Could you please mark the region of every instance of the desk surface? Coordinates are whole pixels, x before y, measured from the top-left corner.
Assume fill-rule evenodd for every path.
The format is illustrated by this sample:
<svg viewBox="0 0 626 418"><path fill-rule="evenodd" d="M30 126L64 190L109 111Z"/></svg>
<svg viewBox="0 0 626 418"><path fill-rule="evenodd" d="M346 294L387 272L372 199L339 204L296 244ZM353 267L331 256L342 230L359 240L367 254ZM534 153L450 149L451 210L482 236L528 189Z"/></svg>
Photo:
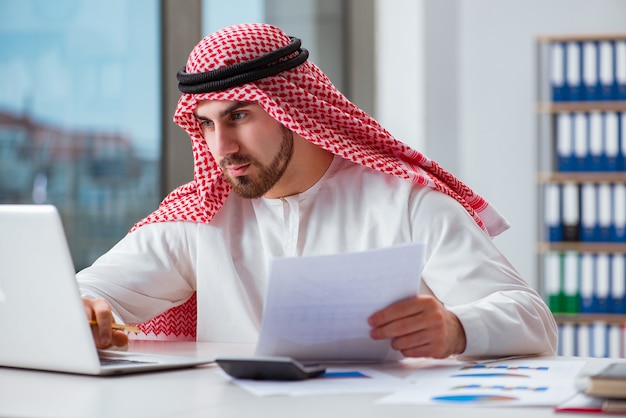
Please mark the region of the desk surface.
<svg viewBox="0 0 626 418"><path fill-rule="evenodd" d="M371 417L458 417L461 413L482 418L496 417L527 418L530 412L534 418L553 416L567 417L567 414L554 414L551 408L515 408L469 408L430 406L399 406L377 405L373 402L384 394L375 394L287 397L257 397L225 379L217 370L214 364L191 369L110 377L96 377L0 368L0 417L201 417L309 417L332 417L339 416L364 418ZM135 351L208 357L220 355L250 355L254 347L246 345L185 342L165 342L131 341L131 349ZM584 372L590 372L599 369L611 359L588 359ZM570 416L585 416L578 414Z"/></svg>

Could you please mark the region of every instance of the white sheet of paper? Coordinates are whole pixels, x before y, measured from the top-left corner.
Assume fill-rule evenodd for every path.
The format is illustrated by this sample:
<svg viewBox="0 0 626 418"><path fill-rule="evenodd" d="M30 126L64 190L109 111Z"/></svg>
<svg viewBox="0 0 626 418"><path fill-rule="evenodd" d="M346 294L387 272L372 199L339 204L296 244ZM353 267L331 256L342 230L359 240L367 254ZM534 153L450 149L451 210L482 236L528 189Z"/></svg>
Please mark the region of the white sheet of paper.
<svg viewBox="0 0 626 418"><path fill-rule="evenodd" d="M423 262L423 243L412 243L363 252L322 256L281 258L272 260L260 334L255 354L260 355L286 356L302 360L331 361L382 361L401 357L390 346L390 340L374 341L369 336L370 328L366 319L373 313L397 301L416 295L419 287Z"/></svg>
<svg viewBox="0 0 626 418"><path fill-rule="evenodd" d="M295 381L280 381L233 379L220 370L216 371L244 389L257 396L304 396L328 394L336 395L340 394L369 393L378 393L382 394L391 393L404 387L408 384L402 379L361 365L357 368L353 368L343 365L339 365L335 367L329 367L325 375L317 378Z"/></svg>

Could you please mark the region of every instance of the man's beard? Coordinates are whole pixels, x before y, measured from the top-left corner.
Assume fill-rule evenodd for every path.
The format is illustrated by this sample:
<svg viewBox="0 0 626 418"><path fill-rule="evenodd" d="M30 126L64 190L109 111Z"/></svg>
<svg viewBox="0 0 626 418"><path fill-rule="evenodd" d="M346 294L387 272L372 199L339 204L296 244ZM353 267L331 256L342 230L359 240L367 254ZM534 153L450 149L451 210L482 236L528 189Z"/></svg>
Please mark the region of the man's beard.
<svg viewBox="0 0 626 418"><path fill-rule="evenodd" d="M239 154L234 154L223 159L220 163L223 172L227 180L231 185L236 193L245 198L259 198L268 192L280 179L283 175L292 157L294 148L293 133L285 127L282 127L283 137L279 150L269 165L265 166L253 157ZM225 168L229 165L240 165L247 164L258 169L259 173L253 177L250 175L239 176L234 178L228 175L228 170Z"/></svg>

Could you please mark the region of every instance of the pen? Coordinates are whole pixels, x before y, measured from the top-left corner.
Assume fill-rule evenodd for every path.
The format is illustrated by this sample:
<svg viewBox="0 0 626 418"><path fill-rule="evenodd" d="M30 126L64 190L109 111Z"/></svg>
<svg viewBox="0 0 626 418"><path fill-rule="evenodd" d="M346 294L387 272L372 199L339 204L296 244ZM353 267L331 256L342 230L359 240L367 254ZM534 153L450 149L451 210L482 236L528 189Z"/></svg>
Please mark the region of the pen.
<svg viewBox="0 0 626 418"><path fill-rule="evenodd" d="M115 323L113 324L112 325L112 329L132 332L139 333L140 329L139 328L135 326L125 325ZM97 326L97 322L93 320L88 320L89 324Z"/></svg>

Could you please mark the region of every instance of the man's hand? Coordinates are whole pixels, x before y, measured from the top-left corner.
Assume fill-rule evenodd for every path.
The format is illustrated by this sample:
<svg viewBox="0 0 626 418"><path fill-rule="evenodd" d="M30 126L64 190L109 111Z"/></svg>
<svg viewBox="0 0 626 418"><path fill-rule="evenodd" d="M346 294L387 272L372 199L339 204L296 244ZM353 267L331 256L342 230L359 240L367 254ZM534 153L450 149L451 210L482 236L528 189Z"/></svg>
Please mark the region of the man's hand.
<svg viewBox="0 0 626 418"><path fill-rule="evenodd" d="M128 344L128 337L124 331L111 329L114 322L111 308L108 302L103 299L93 299L83 298L83 303L88 320L94 321L98 324L92 326L93 335L96 346L100 349L104 349L113 346L122 347Z"/></svg>
<svg viewBox="0 0 626 418"><path fill-rule="evenodd" d="M456 315L445 308L442 303L432 296L416 296L416 297L395 303L375 313L367 320L372 329L369 336L376 340L392 338L391 346L402 353L406 357L422 357L445 358L451 355L462 353L465 349L466 339L464 330Z"/></svg>

